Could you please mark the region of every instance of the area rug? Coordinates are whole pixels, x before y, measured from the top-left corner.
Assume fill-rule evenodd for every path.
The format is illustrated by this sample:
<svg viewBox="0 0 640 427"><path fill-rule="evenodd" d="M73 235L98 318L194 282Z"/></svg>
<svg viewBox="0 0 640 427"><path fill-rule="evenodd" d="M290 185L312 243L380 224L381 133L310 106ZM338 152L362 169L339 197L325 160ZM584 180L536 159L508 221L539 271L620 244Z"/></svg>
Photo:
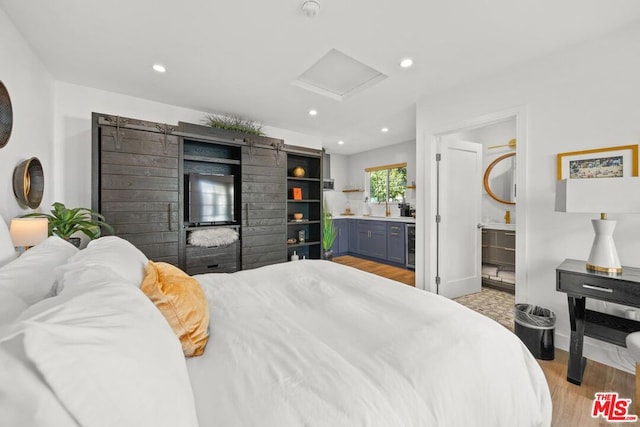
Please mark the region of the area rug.
<svg viewBox="0 0 640 427"><path fill-rule="evenodd" d="M514 312L515 296L510 293L483 287L481 292L460 297L453 300L498 322L513 332L514 324Z"/></svg>

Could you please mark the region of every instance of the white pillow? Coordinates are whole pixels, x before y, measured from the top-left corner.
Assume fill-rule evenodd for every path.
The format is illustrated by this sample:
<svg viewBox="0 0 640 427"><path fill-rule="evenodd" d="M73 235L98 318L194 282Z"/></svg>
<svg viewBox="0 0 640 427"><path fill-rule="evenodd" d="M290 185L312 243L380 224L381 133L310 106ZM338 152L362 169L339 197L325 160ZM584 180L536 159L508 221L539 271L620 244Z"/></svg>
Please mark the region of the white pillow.
<svg viewBox="0 0 640 427"><path fill-rule="evenodd" d="M51 236L38 245L26 251L18 258L0 268L0 288L10 291L16 296L21 298L29 306L53 294L52 289L55 279L54 269L66 263L69 258L78 252L78 248L56 236Z"/></svg>
<svg viewBox="0 0 640 427"><path fill-rule="evenodd" d="M8 227L4 220L0 216L0 266L1 266L16 258L16 253L15 248L12 241Z"/></svg>
<svg viewBox="0 0 640 427"><path fill-rule="evenodd" d="M162 315L141 290L121 281L95 277L79 286L65 287L60 295L41 302L28 308L5 334L5 338L23 337L25 358L32 363L62 404L79 424L85 427L99 426L166 427L182 426L189 427L198 425L192 391L180 343Z"/></svg>
<svg viewBox="0 0 640 427"><path fill-rule="evenodd" d="M57 271L57 294L67 285L76 286L85 282L79 276L83 275L87 269L102 268L102 274L106 274L113 279L117 279L133 285L139 288L142 283L148 261L147 257L131 243L116 236L107 236L91 241L85 249L79 252L69 260L65 266Z"/></svg>

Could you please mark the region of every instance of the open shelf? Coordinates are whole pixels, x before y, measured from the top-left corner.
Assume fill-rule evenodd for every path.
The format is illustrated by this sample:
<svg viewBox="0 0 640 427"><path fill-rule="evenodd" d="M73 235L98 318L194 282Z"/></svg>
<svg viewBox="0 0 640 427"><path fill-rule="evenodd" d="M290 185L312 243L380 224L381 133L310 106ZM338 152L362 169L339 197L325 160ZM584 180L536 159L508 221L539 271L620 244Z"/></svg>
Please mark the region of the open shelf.
<svg viewBox="0 0 640 427"><path fill-rule="evenodd" d="M295 181L314 182L318 182L321 180L318 178L312 178L296 177L290 176L289 175L288 180Z"/></svg>
<svg viewBox="0 0 640 427"><path fill-rule="evenodd" d="M194 155L184 155L184 160L211 163L216 163L236 165L240 165L241 161L240 160L221 158L214 158L202 156Z"/></svg>
<svg viewBox="0 0 640 427"><path fill-rule="evenodd" d="M322 161L321 152L315 154L287 153L287 207L286 220L287 238L293 238L298 239L301 234L305 237L303 243L286 244L287 258L288 260L295 249L302 260L303 256L310 259L321 259L322 223L322 200L323 196L322 183ZM292 171L297 167L302 167L305 171L305 175L301 177L292 176ZM303 221L295 221L292 216L296 213L302 214ZM294 199L294 195L302 198L298 200Z"/></svg>

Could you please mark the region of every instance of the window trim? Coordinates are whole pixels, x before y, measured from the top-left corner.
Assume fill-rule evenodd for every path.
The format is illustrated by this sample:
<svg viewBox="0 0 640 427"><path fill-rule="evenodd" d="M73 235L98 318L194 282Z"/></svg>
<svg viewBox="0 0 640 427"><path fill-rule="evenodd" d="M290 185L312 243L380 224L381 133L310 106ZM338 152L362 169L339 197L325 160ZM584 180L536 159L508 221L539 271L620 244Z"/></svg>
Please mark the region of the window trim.
<svg viewBox="0 0 640 427"><path fill-rule="evenodd" d="M378 166L365 168L364 171L366 172L370 172L388 169L392 169L405 167L405 169L407 165L408 164L405 162L393 164Z"/></svg>
<svg viewBox="0 0 640 427"><path fill-rule="evenodd" d="M366 179L366 187L370 193L370 173L383 170L388 170L399 168L407 168L407 162L398 163L378 166L364 168ZM389 172L387 172L386 195L387 200L389 197ZM382 204L386 203L386 201L377 201L376 204ZM371 193L369 195L369 200L371 200Z"/></svg>

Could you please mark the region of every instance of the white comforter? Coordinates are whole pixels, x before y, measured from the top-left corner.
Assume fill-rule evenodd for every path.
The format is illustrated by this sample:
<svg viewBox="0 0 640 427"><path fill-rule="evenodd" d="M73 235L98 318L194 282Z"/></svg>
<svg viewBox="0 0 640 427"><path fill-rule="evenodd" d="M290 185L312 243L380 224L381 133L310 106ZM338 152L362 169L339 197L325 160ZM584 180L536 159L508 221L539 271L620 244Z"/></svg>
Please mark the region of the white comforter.
<svg viewBox="0 0 640 427"><path fill-rule="evenodd" d="M551 399L545 378L537 363L515 335L497 323L445 298L347 267L324 261L298 261L230 274L195 275L204 288L210 303L211 336L204 355L187 361L201 426L443 426L447 427L464 426L548 426L551 419Z"/></svg>

